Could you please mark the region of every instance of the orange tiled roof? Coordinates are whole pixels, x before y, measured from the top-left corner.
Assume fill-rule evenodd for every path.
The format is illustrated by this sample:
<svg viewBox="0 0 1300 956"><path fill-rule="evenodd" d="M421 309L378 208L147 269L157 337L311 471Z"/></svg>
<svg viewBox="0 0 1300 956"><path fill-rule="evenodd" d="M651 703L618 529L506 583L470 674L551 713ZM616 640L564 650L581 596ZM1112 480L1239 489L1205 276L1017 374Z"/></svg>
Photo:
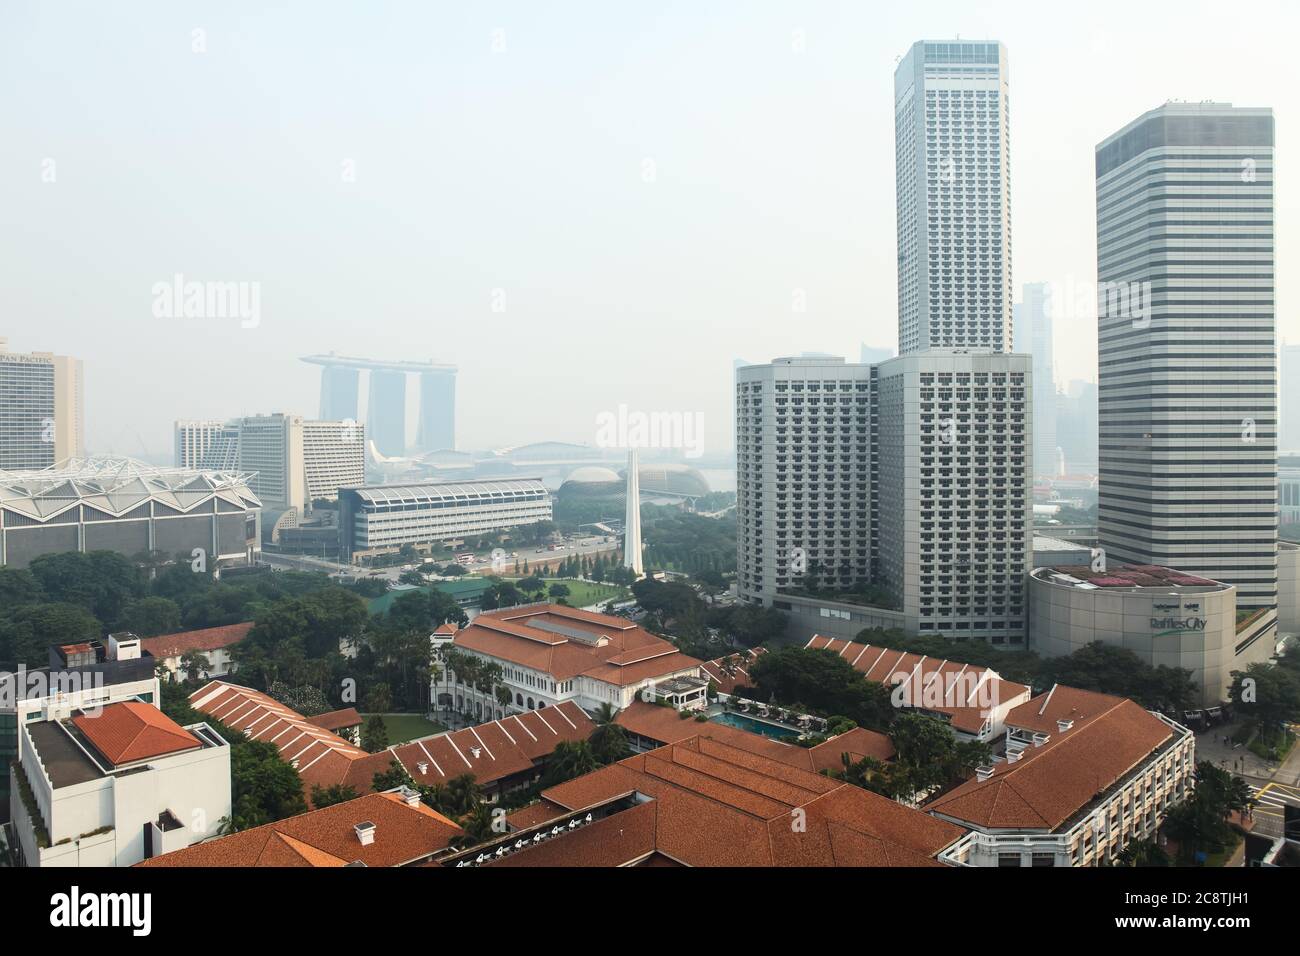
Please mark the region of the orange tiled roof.
<svg viewBox="0 0 1300 956"><path fill-rule="evenodd" d="M476 617L470 625L456 632L453 645L546 673L559 682L582 675L621 686L698 667L701 662L680 652L673 644L624 619L557 605L533 605L487 612ZM567 632L576 632L587 636L583 640Z"/></svg>
<svg viewBox="0 0 1300 956"><path fill-rule="evenodd" d="M1062 708L1085 704L1088 712L1080 714L1072 727L1062 733L1052 720L1049 740L1041 746L1027 748L1015 763L1005 762L995 765L993 774L984 780L972 779L932 802L925 808L980 828L1055 830L1139 764L1173 735L1170 727L1132 701L1058 686L1050 694ZM1023 714L1012 725L1028 727L1026 714L1053 703L1043 696L1014 710Z"/></svg>
<svg viewBox="0 0 1300 956"><path fill-rule="evenodd" d="M160 660L179 657L191 651L212 651L225 648L242 642L255 624L251 621L232 625L213 627L141 639L141 648Z"/></svg>
<svg viewBox="0 0 1300 956"><path fill-rule="evenodd" d="M848 753L855 762L868 755L884 762L893 758L896 752L888 736L862 728L857 728L810 748L801 747L716 722L681 718L674 709L638 701L618 713L615 722L630 732L662 744L674 743L697 736L706 737L772 760L813 772L842 768L841 754Z"/></svg>
<svg viewBox="0 0 1300 956"><path fill-rule="evenodd" d="M96 716L82 712L73 716L72 723L103 757L114 767L201 747L200 740L177 724L154 706L136 701L108 704Z"/></svg>
<svg viewBox="0 0 1300 956"><path fill-rule="evenodd" d="M1001 703L1029 697L1030 688L1025 685L1003 680L990 668L949 660L918 655L908 652L813 634L804 648L829 650L846 660L868 680L892 686L902 674L926 699L923 709L947 715L953 728L974 734L980 733L986 723L987 715L977 702L981 697Z"/></svg>
<svg viewBox="0 0 1300 956"><path fill-rule="evenodd" d="M747 667L765 651L761 646L757 648L746 649L703 663L701 667L709 678L717 685L718 691L722 694L730 696L738 686L750 686Z"/></svg>
<svg viewBox="0 0 1300 956"><path fill-rule="evenodd" d="M372 867L399 866L421 860L446 848L463 831L455 823L422 804L411 808L395 793L371 794L156 857L136 865L147 867L340 867L358 861ZM362 821L376 825L374 842L367 846L361 844L353 827Z"/></svg>
<svg viewBox="0 0 1300 956"><path fill-rule="evenodd" d="M528 770L552 752L559 741L587 740L595 725L582 709L571 701L457 731L423 738L370 754L260 692L221 681L213 681L190 696L191 705L255 739L274 743L284 760L295 764L307 792L313 786L348 785L359 793L371 789L374 774L387 771L395 759L418 784L432 785L468 773L482 786Z"/></svg>
<svg viewBox="0 0 1300 956"><path fill-rule="evenodd" d="M353 706L313 716L306 719L317 726L330 731L336 731L340 729L359 725L362 721L361 715Z"/></svg>
<svg viewBox="0 0 1300 956"><path fill-rule="evenodd" d="M888 865L893 866L934 866L934 856L965 832L961 828L875 794L707 737L697 736L628 759L544 791L545 802L573 813L637 792L651 800L568 834L504 856L501 865L624 865L638 862L653 853L690 866Z"/></svg>

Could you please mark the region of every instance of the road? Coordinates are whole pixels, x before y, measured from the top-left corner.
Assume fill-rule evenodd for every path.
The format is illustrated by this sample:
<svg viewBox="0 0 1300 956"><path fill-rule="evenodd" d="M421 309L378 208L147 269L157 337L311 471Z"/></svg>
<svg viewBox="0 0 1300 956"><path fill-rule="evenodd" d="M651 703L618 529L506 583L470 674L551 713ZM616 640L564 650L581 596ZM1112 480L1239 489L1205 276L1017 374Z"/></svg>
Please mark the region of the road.
<svg viewBox="0 0 1300 956"><path fill-rule="evenodd" d="M1285 805L1300 808L1300 788L1275 782L1270 782L1262 786L1250 786L1258 803L1254 811L1255 824L1254 829L1255 833L1275 838L1282 835L1283 815Z"/></svg>

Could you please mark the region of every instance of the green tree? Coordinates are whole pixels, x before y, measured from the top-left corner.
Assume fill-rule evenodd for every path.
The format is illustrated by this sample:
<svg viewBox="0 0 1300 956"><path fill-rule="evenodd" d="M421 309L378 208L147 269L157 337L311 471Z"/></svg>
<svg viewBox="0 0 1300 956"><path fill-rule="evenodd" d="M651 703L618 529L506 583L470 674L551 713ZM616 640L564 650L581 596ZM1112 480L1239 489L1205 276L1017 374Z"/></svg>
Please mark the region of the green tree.
<svg viewBox="0 0 1300 956"><path fill-rule="evenodd" d="M211 671L212 665L206 654L197 650L191 650L182 655L179 668L185 679L191 681L197 681L205 674Z"/></svg>
<svg viewBox="0 0 1300 956"><path fill-rule="evenodd" d="M1233 671L1229 697L1248 724L1254 728L1266 743L1275 744L1283 737L1283 723L1300 719L1300 672L1291 668L1261 663L1248 665L1245 671Z"/></svg>
<svg viewBox="0 0 1300 956"><path fill-rule="evenodd" d="M386 725L382 716L375 714L368 718L362 729L362 748L371 753L376 753L386 749L390 745Z"/></svg>
<svg viewBox="0 0 1300 956"><path fill-rule="evenodd" d="M43 603L22 606L9 611L6 617L0 617L0 663L12 669L18 666L39 667L49 664L49 647L98 639L102 633L100 622L82 606L66 603Z"/></svg>
<svg viewBox="0 0 1300 956"><path fill-rule="evenodd" d="M265 742L245 740L231 746L232 802L231 826L235 830L244 830L306 812L301 779L296 770L280 756L274 745Z"/></svg>
<svg viewBox="0 0 1300 956"><path fill-rule="evenodd" d="M599 768L601 764L589 741L562 741L557 744L548 761L547 767L543 775L543 787L550 787L593 771Z"/></svg>
<svg viewBox="0 0 1300 956"><path fill-rule="evenodd" d="M143 574L122 555L109 551L93 551L85 553L69 552L42 555L32 560L28 570L51 602L74 604L86 609L102 622L112 622L118 619L125 603L144 592Z"/></svg>
<svg viewBox="0 0 1300 956"><path fill-rule="evenodd" d="M117 622L116 629L128 631L142 637L150 637L175 633L181 630L181 612L179 606L169 598L154 596L134 599L125 605Z"/></svg>
<svg viewBox="0 0 1300 956"><path fill-rule="evenodd" d="M352 787L340 784L336 784L323 788L318 783L311 788L311 802L313 809L320 809L357 798L358 794Z"/></svg>
<svg viewBox="0 0 1300 956"><path fill-rule="evenodd" d="M410 786L412 782L409 775L397 760L392 760L387 771L375 773L372 777L372 789L376 792L383 792L403 786Z"/></svg>

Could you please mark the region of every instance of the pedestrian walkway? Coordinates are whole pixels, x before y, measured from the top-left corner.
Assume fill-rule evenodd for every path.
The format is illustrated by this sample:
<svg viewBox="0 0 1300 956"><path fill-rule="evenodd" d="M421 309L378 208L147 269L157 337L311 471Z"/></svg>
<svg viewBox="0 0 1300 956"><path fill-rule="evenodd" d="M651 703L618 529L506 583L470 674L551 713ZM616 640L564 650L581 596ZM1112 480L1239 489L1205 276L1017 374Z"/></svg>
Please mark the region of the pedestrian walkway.
<svg viewBox="0 0 1300 956"><path fill-rule="evenodd" d="M1214 727L1196 734L1196 761L1207 760L1223 769L1245 777L1266 780L1271 780L1279 767L1257 756L1243 744L1234 742L1231 738L1241 725L1239 720L1233 723Z"/></svg>

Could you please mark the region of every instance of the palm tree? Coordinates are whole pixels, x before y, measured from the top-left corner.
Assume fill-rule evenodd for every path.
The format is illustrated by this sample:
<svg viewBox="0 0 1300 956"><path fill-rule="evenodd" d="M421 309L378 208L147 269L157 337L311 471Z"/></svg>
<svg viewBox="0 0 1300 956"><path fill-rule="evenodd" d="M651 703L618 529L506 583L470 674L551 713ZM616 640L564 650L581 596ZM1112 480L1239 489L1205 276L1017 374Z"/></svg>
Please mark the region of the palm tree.
<svg viewBox="0 0 1300 956"><path fill-rule="evenodd" d="M599 724L589 739L592 752L601 764L611 764L632 755L625 729L615 722Z"/></svg>
<svg viewBox="0 0 1300 956"><path fill-rule="evenodd" d="M602 702L596 710L592 719L596 726L599 727L614 723L618 711L608 702Z"/></svg>
<svg viewBox="0 0 1300 956"><path fill-rule="evenodd" d="M471 812L475 807L479 805L483 795L480 787L476 784L474 776L468 772L451 779L446 785L447 803L452 812L457 815L463 815Z"/></svg>
<svg viewBox="0 0 1300 956"><path fill-rule="evenodd" d="M485 843L495 835L493 828L493 815L486 804L474 804L464 816L460 818L460 826L465 832L465 836L460 836L450 842L457 847L474 847L481 843Z"/></svg>
<svg viewBox="0 0 1300 956"><path fill-rule="evenodd" d="M551 756L550 763L544 776L545 786L551 786L591 772L600 768L600 763L589 741L561 741L556 746Z"/></svg>

